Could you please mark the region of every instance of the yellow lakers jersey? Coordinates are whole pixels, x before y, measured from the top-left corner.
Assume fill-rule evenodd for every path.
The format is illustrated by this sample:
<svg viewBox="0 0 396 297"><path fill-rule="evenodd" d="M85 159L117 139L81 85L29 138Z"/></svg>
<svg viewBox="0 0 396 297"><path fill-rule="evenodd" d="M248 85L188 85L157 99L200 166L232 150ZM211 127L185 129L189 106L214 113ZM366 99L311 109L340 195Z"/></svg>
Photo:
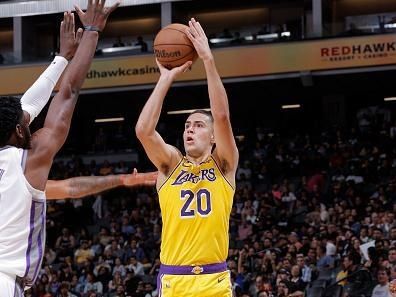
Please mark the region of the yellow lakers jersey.
<svg viewBox="0 0 396 297"><path fill-rule="evenodd" d="M232 206L234 190L225 178L212 157L199 165L195 165L184 157L158 191L163 223L160 262L167 265L200 265L223 262L227 259L229 240L229 218Z"/></svg>

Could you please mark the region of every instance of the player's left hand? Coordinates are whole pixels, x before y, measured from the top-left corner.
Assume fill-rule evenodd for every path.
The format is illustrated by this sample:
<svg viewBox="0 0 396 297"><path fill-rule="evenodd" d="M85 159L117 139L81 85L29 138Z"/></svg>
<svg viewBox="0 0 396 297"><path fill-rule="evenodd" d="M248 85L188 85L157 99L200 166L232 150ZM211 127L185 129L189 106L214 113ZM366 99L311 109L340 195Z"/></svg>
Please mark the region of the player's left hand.
<svg viewBox="0 0 396 297"><path fill-rule="evenodd" d="M75 34L75 23L74 14L70 12L65 12L63 21L61 22L60 31L60 51L59 55L69 60L73 57L76 51L81 40L83 33L83 31L80 27Z"/></svg>
<svg viewBox="0 0 396 297"><path fill-rule="evenodd" d="M189 27L185 32L186 34L193 44L198 55L203 61L207 61L213 59L213 56L210 48L209 45L207 37L204 31L199 22L197 22L193 17L189 22Z"/></svg>
<svg viewBox="0 0 396 297"><path fill-rule="evenodd" d="M127 174L122 176L122 181L124 186L154 186L156 183L158 172L140 173L139 174L136 168L135 168L131 174Z"/></svg>
<svg viewBox="0 0 396 297"><path fill-rule="evenodd" d="M88 0L88 4L87 7L86 12L83 12L81 8L77 5L74 5L76 11L84 27L91 26L96 28L100 31L104 30L109 15L121 4L120 0L116 2L116 3L109 7L105 7L106 0Z"/></svg>
<svg viewBox="0 0 396 297"><path fill-rule="evenodd" d="M164 79L169 79L172 81L174 81L178 76L187 71L191 68L192 62L193 61L188 61L183 64L183 65L170 69L170 70L166 68L156 59L157 66L158 66L160 71L161 77L166 78Z"/></svg>

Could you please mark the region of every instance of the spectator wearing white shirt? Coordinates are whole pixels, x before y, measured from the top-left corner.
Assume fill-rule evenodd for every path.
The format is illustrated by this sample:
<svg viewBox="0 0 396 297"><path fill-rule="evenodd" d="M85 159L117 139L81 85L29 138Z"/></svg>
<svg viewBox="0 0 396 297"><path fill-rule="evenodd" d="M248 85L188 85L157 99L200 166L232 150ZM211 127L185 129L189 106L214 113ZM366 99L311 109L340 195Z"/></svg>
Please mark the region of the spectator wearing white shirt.
<svg viewBox="0 0 396 297"><path fill-rule="evenodd" d="M373 291L371 296L374 297L391 297L390 291L389 288L389 282L390 272L387 268L383 267L382 267L378 269L377 275L378 285L376 285Z"/></svg>
<svg viewBox="0 0 396 297"><path fill-rule="evenodd" d="M134 256L130 257L130 263L127 267L127 270L131 271L133 270L135 274L135 275L139 276L143 276L145 274L144 271L144 267L142 263L138 261L137 261L136 257L132 257Z"/></svg>

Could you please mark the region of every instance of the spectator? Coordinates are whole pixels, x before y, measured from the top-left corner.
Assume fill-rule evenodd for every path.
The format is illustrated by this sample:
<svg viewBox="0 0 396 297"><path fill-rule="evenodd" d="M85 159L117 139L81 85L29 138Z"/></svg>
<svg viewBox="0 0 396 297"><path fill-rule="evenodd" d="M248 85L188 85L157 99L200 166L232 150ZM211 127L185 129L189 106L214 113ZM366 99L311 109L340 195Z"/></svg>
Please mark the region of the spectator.
<svg viewBox="0 0 396 297"><path fill-rule="evenodd" d="M136 46L140 46L141 48L141 52L147 52L148 50L148 46L146 42L144 41L142 36L138 36L137 39L137 40L134 45Z"/></svg>
<svg viewBox="0 0 396 297"><path fill-rule="evenodd" d="M321 245L317 247L318 260L316 266L318 270L330 269L334 268L334 259L332 255L327 255L326 252L326 247L322 245Z"/></svg>
<svg viewBox="0 0 396 297"><path fill-rule="evenodd" d="M304 291L305 287L305 283L303 281L301 277L301 270L299 266L297 265L293 265L291 271L291 276L290 281L295 289L300 291Z"/></svg>
<svg viewBox="0 0 396 297"><path fill-rule="evenodd" d="M305 284L305 285L311 281L312 270L308 265L307 267L303 254L302 256L301 254L297 256L297 264L299 267L301 271L301 279Z"/></svg>
<svg viewBox="0 0 396 297"><path fill-rule="evenodd" d="M123 285L122 276L120 272L119 271L115 271L113 274L113 279L109 281L108 286L108 291L109 293L113 293L116 292L118 287Z"/></svg>
<svg viewBox="0 0 396 297"><path fill-rule="evenodd" d="M83 293L86 294L87 294L92 292L102 294L103 292L103 286L101 282L97 281L93 273L89 272L87 274L87 278L83 289Z"/></svg>
<svg viewBox="0 0 396 297"><path fill-rule="evenodd" d="M59 294L58 292L57 297L78 297L75 295L71 293L73 292L70 292L70 286L68 282L63 282L60 287L59 290Z"/></svg>
<svg viewBox="0 0 396 297"><path fill-rule="evenodd" d="M374 289L371 296L374 297L389 297L391 296L389 288L389 283L390 273L389 269L388 269L384 267L378 269L377 276L378 284Z"/></svg>
<svg viewBox="0 0 396 297"><path fill-rule="evenodd" d="M93 259L94 257L94 252L90 249L89 242L86 240L84 239L80 241L81 245L76 251L74 255L75 259L75 263L79 266L81 266L85 265L85 263Z"/></svg>
<svg viewBox="0 0 396 297"><path fill-rule="evenodd" d="M132 271L132 270L134 271L134 275L138 276L142 276L145 274L144 271L144 267L142 263L137 260L135 256L131 256L129 261L129 265L126 266L127 270Z"/></svg>
<svg viewBox="0 0 396 297"><path fill-rule="evenodd" d="M113 270L113 275L117 274L115 273L120 273L120 274L123 279L126 275L126 269L122 263L121 260L121 258L117 257L115 260L115 264Z"/></svg>
<svg viewBox="0 0 396 297"><path fill-rule="evenodd" d="M62 235L58 237L55 246L57 253L58 259L61 261L65 259L65 257L74 255L73 254L73 249L75 246L75 240L73 235L71 235L68 228L63 228L62 231Z"/></svg>
<svg viewBox="0 0 396 297"><path fill-rule="evenodd" d="M130 241L130 245L125 248L124 262L127 258L128 260L132 257L136 258L136 259L141 261L142 260L145 258L145 254L142 248L138 246L137 240L135 239L131 239Z"/></svg>
<svg viewBox="0 0 396 297"><path fill-rule="evenodd" d="M114 44L113 43L113 47L124 47L125 45L122 41L121 37L119 36L118 36Z"/></svg>

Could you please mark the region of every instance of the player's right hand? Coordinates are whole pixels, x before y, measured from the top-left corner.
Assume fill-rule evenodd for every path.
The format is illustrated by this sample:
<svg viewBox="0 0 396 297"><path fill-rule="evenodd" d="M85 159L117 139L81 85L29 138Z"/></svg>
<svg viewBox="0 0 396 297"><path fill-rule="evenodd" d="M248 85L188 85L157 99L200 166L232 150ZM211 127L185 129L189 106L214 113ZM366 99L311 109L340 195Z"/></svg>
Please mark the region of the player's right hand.
<svg viewBox="0 0 396 297"><path fill-rule="evenodd" d="M59 55L69 60L73 57L76 51L81 39L83 31L80 27L75 34L75 25L74 14L70 12L65 12L63 21L61 22L60 31L60 51Z"/></svg>
<svg viewBox="0 0 396 297"><path fill-rule="evenodd" d="M107 21L108 16L120 5L120 1L118 1L113 5L109 7L105 7L106 0L88 0L88 5L85 14L78 5L74 6L77 13L84 27L91 26L96 28L100 31L103 31Z"/></svg>

